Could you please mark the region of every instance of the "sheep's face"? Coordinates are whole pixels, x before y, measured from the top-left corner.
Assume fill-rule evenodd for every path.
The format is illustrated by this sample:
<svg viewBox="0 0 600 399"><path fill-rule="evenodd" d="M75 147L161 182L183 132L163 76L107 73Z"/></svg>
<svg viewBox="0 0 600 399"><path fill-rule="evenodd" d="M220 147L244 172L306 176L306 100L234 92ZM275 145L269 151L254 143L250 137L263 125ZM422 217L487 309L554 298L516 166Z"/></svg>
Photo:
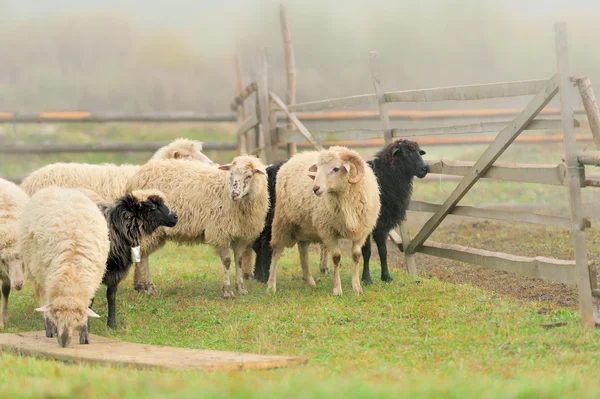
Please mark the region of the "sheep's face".
<svg viewBox="0 0 600 399"><path fill-rule="evenodd" d="M420 149L416 143L408 140L400 140L392 149L391 155L399 159L403 162L405 169L413 176L417 176L419 179L425 177L429 171L429 167L425 163L422 157L426 152Z"/></svg>
<svg viewBox="0 0 600 399"><path fill-rule="evenodd" d="M364 172L363 161L354 153L347 151L340 152L328 150L330 151L323 151L319 156L317 163L311 166L308 171L309 177L314 180L313 191L318 197L327 192L343 192L348 189L350 184L354 184L361 180Z"/></svg>
<svg viewBox="0 0 600 399"><path fill-rule="evenodd" d="M3 274L8 277L11 283L12 288L19 290L23 288L25 280L24 277L24 265L21 257L17 250L3 250L0 259L0 275Z"/></svg>
<svg viewBox="0 0 600 399"><path fill-rule="evenodd" d="M78 329L86 325L89 317L99 317L97 314L87 307L82 309L74 307L47 305L43 307L35 310L42 313L56 326L56 335L58 343L63 348L69 346L73 337Z"/></svg>
<svg viewBox="0 0 600 399"><path fill-rule="evenodd" d="M238 162L235 159L231 164L223 165L218 168L222 170L230 171L230 196L233 201L237 201L244 197L251 191L253 180L261 176L265 179L266 172L264 168L254 163Z"/></svg>

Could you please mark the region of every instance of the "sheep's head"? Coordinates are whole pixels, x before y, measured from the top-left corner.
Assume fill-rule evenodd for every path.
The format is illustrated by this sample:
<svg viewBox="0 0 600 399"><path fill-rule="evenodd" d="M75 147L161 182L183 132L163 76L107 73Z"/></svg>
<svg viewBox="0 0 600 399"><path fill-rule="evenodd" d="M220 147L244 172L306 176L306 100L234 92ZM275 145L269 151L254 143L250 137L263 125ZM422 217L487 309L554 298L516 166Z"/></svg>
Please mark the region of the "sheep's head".
<svg viewBox="0 0 600 399"><path fill-rule="evenodd" d="M88 317L99 318L99 316L88 307L84 305L80 306L64 301L57 301L57 303L53 303L36 309L36 311L43 313L45 317L49 319L56 327L56 335L59 345L64 348L69 346L76 330L79 329L87 324Z"/></svg>
<svg viewBox="0 0 600 399"><path fill-rule="evenodd" d="M152 158L152 160L171 159L175 159L197 161L210 165L214 165L213 161L211 160L202 152L203 146L203 142L183 138L179 138L157 151Z"/></svg>
<svg viewBox="0 0 600 399"><path fill-rule="evenodd" d="M12 288L19 290L23 288L25 280L24 275L24 266L22 258L17 246L16 239L5 239L2 243L3 249L0 250L0 275L3 274L9 277ZM8 237L8 231L5 229L0 229L0 236Z"/></svg>
<svg viewBox="0 0 600 399"><path fill-rule="evenodd" d="M355 152L347 148L335 146L320 152L317 162L308 169L309 177L314 180L313 191L318 197L327 191L334 192L340 192L346 190L348 185L357 183L362 180L365 172L365 164L361 157Z"/></svg>
<svg viewBox="0 0 600 399"><path fill-rule="evenodd" d="M417 176L419 179L425 177L429 171L429 168L421 156L426 154L425 151L421 150L416 142L408 140L399 140L398 142L391 144L382 151L389 152L395 161L397 159L403 163L405 170L413 176Z"/></svg>
<svg viewBox="0 0 600 399"><path fill-rule="evenodd" d="M227 171L230 171L230 185L231 189L230 196L233 201L237 201L252 192L254 185L252 184L255 179L263 179L266 183L266 168L258 158L251 156L243 155L245 156L239 156L233 159L232 163L220 166L219 169Z"/></svg>
<svg viewBox="0 0 600 399"><path fill-rule="evenodd" d="M177 224L178 218L176 214L165 204L165 196L160 190L134 190L118 200L116 204L116 214L112 222L116 224L129 224L133 219L140 226L141 233L150 234L160 226L173 227Z"/></svg>

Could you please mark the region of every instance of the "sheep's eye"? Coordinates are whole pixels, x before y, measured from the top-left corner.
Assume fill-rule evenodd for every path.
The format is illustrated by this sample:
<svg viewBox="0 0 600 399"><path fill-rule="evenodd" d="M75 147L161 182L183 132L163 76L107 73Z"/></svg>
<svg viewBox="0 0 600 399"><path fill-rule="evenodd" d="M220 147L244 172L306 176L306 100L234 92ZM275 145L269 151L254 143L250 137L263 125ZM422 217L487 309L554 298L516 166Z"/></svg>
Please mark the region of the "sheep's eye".
<svg viewBox="0 0 600 399"><path fill-rule="evenodd" d="M245 179L245 181L247 181L253 176L246 176Z"/></svg>
<svg viewBox="0 0 600 399"><path fill-rule="evenodd" d="M334 167L333 170L334 173L340 172L338 171L340 170L339 167Z"/></svg>

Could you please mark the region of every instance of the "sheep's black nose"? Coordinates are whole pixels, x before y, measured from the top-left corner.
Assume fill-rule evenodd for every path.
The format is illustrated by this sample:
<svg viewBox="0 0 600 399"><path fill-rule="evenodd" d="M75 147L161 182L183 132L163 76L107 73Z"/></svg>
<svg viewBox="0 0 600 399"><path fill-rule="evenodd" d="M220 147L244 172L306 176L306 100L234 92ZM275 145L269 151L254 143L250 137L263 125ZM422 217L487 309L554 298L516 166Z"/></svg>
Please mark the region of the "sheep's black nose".
<svg viewBox="0 0 600 399"><path fill-rule="evenodd" d="M430 170L428 165L427 165L423 167L423 171L427 173L429 173Z"/></svg>
<svg viewBox="0 0 600 399"><path fill-rule="evenodd" d="M320 187L318 186L313 186L313 192L316 193L317 193L318 190L319 192Z"/></svg>

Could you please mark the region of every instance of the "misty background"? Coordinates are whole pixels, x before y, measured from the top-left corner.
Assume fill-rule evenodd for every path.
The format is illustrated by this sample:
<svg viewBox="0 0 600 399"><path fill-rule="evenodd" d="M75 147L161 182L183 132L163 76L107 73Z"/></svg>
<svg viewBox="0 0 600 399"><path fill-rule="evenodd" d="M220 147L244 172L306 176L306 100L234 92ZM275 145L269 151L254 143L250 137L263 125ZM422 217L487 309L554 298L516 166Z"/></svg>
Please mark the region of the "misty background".
<svg viewBox="0 0 600 399"><path fill-rule="evenodd" d="M264 0L199 0L143 1L121 0L0 0L0 112L31 112L61 110L75 110L135 112L170 111L226 112L235 94L233 56L239 55L245 84L250 83L257 50L269 46L271 87L283 97L285 93L285 76L278 1ZM369 65L369 51L376 50L380 55L384 86L387 91L512 80L550 78L556 71L553 23L567 21L571 74L591 76L596 92L600 92L600 48L599 43L600 1L594 0L454 0L290 0L284 2L288 9L296 57L298 102L373 92ZM492 102L492 106L523 106L517 99ZM423 106L449 108L443 104Z"/></svg>

